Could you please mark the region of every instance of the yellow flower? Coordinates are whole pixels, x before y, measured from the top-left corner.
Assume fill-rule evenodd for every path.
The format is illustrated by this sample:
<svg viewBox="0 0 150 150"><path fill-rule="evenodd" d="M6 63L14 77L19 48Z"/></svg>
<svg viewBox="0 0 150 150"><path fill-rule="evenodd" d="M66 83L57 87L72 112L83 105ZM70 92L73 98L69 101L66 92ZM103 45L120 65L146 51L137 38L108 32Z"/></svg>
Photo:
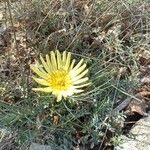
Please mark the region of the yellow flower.
<svg viewBox="0 0 150 150"><path fill-rule="evenodd" d="M64 51L62 54L57 50L55 52L53 51L50 52L50 55L46 55L46 56L45 60L42 56L40 56L41 64L43 65L37 64L31 64L30 66L31 68L40 78L33 77L34 80L38 83L46 87L37 88L33 88L34 91L50 92L57 97L57 101L60 101L62 98L63 97L65 98L72 95L76 93L79 93L84 91L82 88L89 85L90 84L89 79L90 78L84 76L88 73L88 69L86 69L86 64L84 63L82 58L75 66L75 60L74 58L71 63L71 54L72 53Z"/></svg>

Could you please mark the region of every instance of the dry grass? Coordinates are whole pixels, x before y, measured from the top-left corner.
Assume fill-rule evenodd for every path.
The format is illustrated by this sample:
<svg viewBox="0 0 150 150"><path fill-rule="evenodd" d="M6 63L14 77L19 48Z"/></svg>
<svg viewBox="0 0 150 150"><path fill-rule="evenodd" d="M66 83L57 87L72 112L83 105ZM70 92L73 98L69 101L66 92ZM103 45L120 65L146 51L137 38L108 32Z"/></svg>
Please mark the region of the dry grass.
<svg viewBox="0 0 150 150"><path fill-rule="evenodd" d="M74 149L78 147L81 149L100 149L108 147L111 141L110 138L120 134L122 128L117 126L120 125L124 119L124 115L120 113L114 114L112 110L122 101L128 97L135 97L129 92L139 86L139 72L141 68L146 67L144 69L148 68L150 56L150 35L150 18L149 5L148 1L128 0L124 1L112 0L95 0L91 1L87 0L68 0L64 1L56 0L29 0L26 1L22 0L6 1L0 2L0 72L0 91L1 95L0 106L0 127L10 129L11 134L3 139L0 146L3 149L23 149L32 142L51 145L54 149L65 150ZM90 77L92 84L90 88L86 89L86 92L78 96L73 96L67 101L63 101L57 104L51 94L46 95L32 92L31 88L35 86L31 78L32 74L28 66L36 60L41 52L45 54L54 49L71 51L74 57L78 60L84 57L90 69ZM75 101L73 104L68 101Z"/></svg>

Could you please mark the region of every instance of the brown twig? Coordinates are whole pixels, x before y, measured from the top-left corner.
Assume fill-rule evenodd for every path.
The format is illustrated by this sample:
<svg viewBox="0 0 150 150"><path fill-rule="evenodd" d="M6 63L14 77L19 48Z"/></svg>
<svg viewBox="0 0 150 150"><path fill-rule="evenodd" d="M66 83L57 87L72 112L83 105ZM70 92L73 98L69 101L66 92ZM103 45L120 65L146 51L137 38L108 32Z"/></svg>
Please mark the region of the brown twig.
<svg viewBox="0 0 150 150"><path fill-rule="evenodd" d="M6 0L7 5L10 18L11 26L14 27L13 19L11 10L10 5L10 1L8 0ZM14 38L15 46L17 53L18 55L19 53L19 49L17 43L16 34L15 30L13 30L13 34Z"/></svg>

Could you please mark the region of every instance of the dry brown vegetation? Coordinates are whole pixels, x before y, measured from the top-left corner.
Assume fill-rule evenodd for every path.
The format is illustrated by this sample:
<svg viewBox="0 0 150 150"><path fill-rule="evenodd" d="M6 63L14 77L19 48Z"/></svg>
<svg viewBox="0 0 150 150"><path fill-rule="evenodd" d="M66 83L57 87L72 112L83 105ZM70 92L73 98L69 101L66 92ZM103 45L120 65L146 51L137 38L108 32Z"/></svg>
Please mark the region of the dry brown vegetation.
<svg viewBox="0 0 150 150"><path fill-rule="evenodd" d="M1 130L0 146L2 150L13 149L23 149L31 143L36 142L41 144L52 145L54 150L68 150L72 149L103 150L113 149L117 142L112 140L113 137L117 137L118 141L121 134L128 132L133 123L146 114L150 109L150 8L150 3L146 0L141 1L135 0L66 0L58 0L2 0L0 3L0 95L0 128L5 128L10 132L3 137ZM63 102L58 104L50 94L46 95L33 92L31 89L35 85L31 78L32 74L29 65L37 59L40 53L46 54L55 49L71 51L73 55L77 60L83 57L87 63L90 69L90 77L92 84L90 88L84 93L79 96L75 96L71 98L76 101L75 103Z"/></svg>

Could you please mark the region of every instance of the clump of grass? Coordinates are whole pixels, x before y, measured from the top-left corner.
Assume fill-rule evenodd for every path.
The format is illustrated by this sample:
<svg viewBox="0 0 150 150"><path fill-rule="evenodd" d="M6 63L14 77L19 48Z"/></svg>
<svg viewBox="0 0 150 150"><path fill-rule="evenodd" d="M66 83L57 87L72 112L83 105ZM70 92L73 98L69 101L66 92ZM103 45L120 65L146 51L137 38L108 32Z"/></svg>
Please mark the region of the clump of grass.
<svg viewBox="0 0 150 150"><path fill-rule="evenodd" d="M148 32L145 27L149 28L146 21L139 24L136 18L136 11L140 6L139 2L135 2L131 5L131 1L124 2L118 1L85 1L81 2L77 0L75 1L40 1L32 0L32 2L17 1L10 3L6 3L6 11L8 16L12 15L12 17L5 18L11 25L16 26L16 30L12 31L12 35L17 37L15 43L17 46L13 47L15 37L11 39L11 46L5 47L10 51L5 51L2 55L7 57L9 63L6 65L7 60L4 60L4 68L7 68L8 72L4 69L0 83L1 90L0 113L0 127L6 127L10 128L14 136L12 144L16 149L24 145L28 145L33 142L50 145L55 149L64 149L68 150L76 146L83 149L92 149L98 145L99 149L104 145L104 136L115 142L111 135L119 137L120 131L116 125L119 119L123 120L124 116L118 112L117 116L112 109L121 101L127 97L131 96L127 91L135 87L138 83L134 79L138 70L138 65L135 51L139 43L144 49L149 47L148 43L143 44L142 40L146 37L144 31ZM31 78L32 74L29 69L29 65L34 62L41 52L45 54L54 49L59 49L60 51L69 50L77 60L84 58L89 68L89 74L92 84L84 93L70 97L67 101L56 102L54 97L50 94L41 94L33 92L31 89L34 85ZM133 29L138 27L138 33L135 33ZM147 7L147 1L142 6ZM120 71L125 67L125 72ZM109 136L107 131L112 131ZM133 10L134 5L137 9ZM144 18L148 19L147 14ZM148 11L146 8L144 14ZM11 10L9 12L8 5ZM16 23L20 24L17 27ZM10 65L15 63L15 66ZM1 142L8 142L4 140Z"/></svg>

